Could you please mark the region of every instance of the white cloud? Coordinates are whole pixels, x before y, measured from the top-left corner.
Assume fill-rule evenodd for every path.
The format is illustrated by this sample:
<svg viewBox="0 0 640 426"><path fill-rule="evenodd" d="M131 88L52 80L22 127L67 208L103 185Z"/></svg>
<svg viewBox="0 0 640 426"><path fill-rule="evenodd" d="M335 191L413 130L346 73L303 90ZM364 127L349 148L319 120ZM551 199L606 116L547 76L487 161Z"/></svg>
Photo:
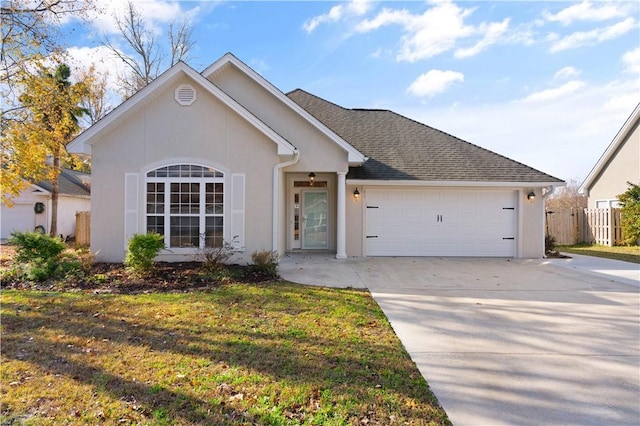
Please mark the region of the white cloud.
<svg viewBox="0 0 640 426"><path fill-rule="evenodd" d="M402 45L397 55L397 60L412 62L432 57L449 50L455 46L457 40L475 34L474 26L465 25L464 20L472 13L474 9L463 9L448 1L437 2L422 14L414 15L404 9L400 10L384 9L372 19L363 20L355 29L360 32L366 32L379 29L383 26L392 25L401 25L406 33L401 39Z"/></svg>
<svg viewBox="0 0 640 426"><path fill-rule="evenodd" d="M407 91L412 94L419 97L430 96L444 92L448 87L457 82L464 82L464 76L461 72L437 70L431 70L419 76L409 87Z"/></svg>
<svg viewBox="0 0 640 426"><path fill-rule="evenodd" d="M170 22L186 14L193 17L197 13L198 7L194 8L187 12L183 10L180 2L174 1L152 0L132 0L135 9L140 13L150 30L159 31L159 26ZM127 8L128 0L95 0L95 9L91 12L87 18L89 23L96 29L99 34L114 34L118 33L115 16L122 17Z"/></svg>
<svg viewBox="0 0 640 426"><path fill-rule="evenodd" d="M480 26L479 31L481 33L485 36L473 46L468 48L461 48L456 50L454 55L458 58L464 58L474 56L499 41L508 29L510 20L510 18L506 18L501 22L495 22L488 24L484 23Z"/></svg>
<svg viewBox="0 0 640 426"><path fill-rule="evenodd" d="M551 22L558 22L566 26L575 21L601 21L624 16L627 14L619 5L612 2L602 3L595 7L590 1L584 1L581 3L572 5L555 14L552 14L547 12L543 14L544 18Z"/></svg>
<svg viewBox="0 0 640 426"><path fill-rule="evenodd" d="M625 71L636 74L636 75L640 74L640 47L638 47L633 50L627 52L623 55L622 60L626 67Z"/></svg>
<svg viewBox="0 0 640 426"><path fill-rule="evenodd" d="M117 73L123 69L122 61L116 57L106 46L100 46L96 47L72 47L66 50L69 57L69 65L73 70L84 71L88 70L93 65L95 70L102 74L112 76L109 80L115 85L117 78Z"/></svg>
<svg viewBox="0 0 640 426"><path fill-rule="evenodd" d="M325 14L316 16L306 21L303 25L303 29L309 33L313 32L319 25L326 23L332 23L337 22L350 16L359 16L363 15L369 11L371 7L370 0L351 0L350 2L344 5L342 4L334 6Z"/></svg>
<svg viewBox="0 0 640 426"><path fill-rule="evenodd" d="M631 17L612 25L583 32L576 32L564 37L553 37L550 49L552 53L574 48L591 45L613 39L625 34L632 30L637 29L637 24L635 18Z"/></svg>
<svg viewBox="0 0 640 426"><path fill-rule="evenodd" d="M576 77L580 75L581 71L572 66L568 66L561 69L554 74L554 79L561 80L563 80L569 78Z"/></svg>
<svg viewBox="0 0 640 426"><path fill-rule="evenodd" d="M578 80L572 80L556 88L548 89L538 92L533 93L525 97L522 101L528 102L532 102L551 101L556 99L560 99L585 87L586 83L582 81Z"/></svg>
<svg viewBox="0 0 640 426"><path fill-rule="evenodd" d="M113 106L115 106L122 102L122 94L118 93L119 81L119 77L124 74L125 69L123 64L106 46L100 46L96 47L74 47L67 49L68 60L67 61L72 71L72 78L76 79L93 66L96 73L106 78L107 86L107 103Z"/></svg>
<svg viewBox="0 0 640 426"><path fill-rule="evenodd" d="M471 46L457 48L453 54L458 58L464 58L476 55L494 44L501 42L510 42L525 43L530 41L530 30L526 29L524 34L517 31L507 34L509 30L510 18L506 18L499 22L482 22L476 25L466 24L465 20L477 9L473 8L462 8L449 0L430 2L430 7L422 13L414 14L405 9L384 8L374 17L365 19L356 26L355 31L363 33L377 30L385 26L396 25L402 27L404 33L400 40L401 46L396 56L397 61L414 62L430 58L455 48L460 41L466 39L474 41Z"/></svg>
<svg viewBox="0 0 640 426"><path fill-rule="evenodd" d="M414 109L395 105L385 106L436 128L565 180L574 179L581 182L599 158L638 102L638 91L637 82L634 78L601 85L590 85L559 98L530 102L520 100L498 103L471 104L463 102L450 108L444 108L440 105L431 107L422 104Z"/></svg>

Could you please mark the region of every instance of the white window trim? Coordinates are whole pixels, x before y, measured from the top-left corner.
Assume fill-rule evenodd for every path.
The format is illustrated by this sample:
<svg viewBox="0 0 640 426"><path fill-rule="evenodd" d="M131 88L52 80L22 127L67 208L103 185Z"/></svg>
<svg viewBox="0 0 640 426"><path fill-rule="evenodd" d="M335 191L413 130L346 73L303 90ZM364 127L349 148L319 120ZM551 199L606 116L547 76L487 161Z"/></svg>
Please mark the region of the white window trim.
<svg viewBox="0 0 640 426"><path fill-rule="evenodd" d="M205 217L223 217L223 240L226 241L229 227L229 209L228 205L229 201L229 185L228 178L229 174L225 171L217 167L204 165L192 162L181 162L176 163L164 164L152 167L144 172L143 201L142 211L143 221L143 229L146 234L148 220L147 205L147 183L165 183L165 211L164 237L166 248L160 254L194 254L200 247L171 247L170 244L170 218L173 216L195 216L195 214L178 214L172 215L170 212L170 183L200 183L200 199L202 200L205 195L205 183L223 183L223 214L206 214L204 209L200 209L198 216L202 222ZM194 178L188 177L148 177L147 174L155 170L171 166L188 164L207 168L210 167L223 174L223 177Z"/></svg>
<svg viewBox="0 0 640 426"><path fill-rule="evenodd" d="M594 204L595 208L620 208L620 204L618 199L597 199ZM608 205L605 207L598 207L599 202L600 203L605 203Z"/></svg>

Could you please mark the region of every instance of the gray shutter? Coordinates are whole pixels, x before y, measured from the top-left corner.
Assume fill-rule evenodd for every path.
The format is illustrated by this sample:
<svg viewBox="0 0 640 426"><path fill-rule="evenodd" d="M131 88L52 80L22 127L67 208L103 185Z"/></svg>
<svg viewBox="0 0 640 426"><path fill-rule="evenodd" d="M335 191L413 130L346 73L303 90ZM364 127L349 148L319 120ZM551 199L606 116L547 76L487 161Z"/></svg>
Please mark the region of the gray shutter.
<svg viewBox="0 0 640 426"><path fill-rule="evenodd" d="M129 240L134 234L138 233L138 211L139 185L138 180L139 178L137 173L125 173L125 179L124 198L125 203L124 207L125 211L124 222L124 244L126 249Z"/></svg>
<svg viewBox="0 0 640 426"><path fill-rule="evenodd" d="M232 238L234 249L238 251L243 251L245 247L245 174L232 174L231 179L231 233L230 237Z"/></svg>

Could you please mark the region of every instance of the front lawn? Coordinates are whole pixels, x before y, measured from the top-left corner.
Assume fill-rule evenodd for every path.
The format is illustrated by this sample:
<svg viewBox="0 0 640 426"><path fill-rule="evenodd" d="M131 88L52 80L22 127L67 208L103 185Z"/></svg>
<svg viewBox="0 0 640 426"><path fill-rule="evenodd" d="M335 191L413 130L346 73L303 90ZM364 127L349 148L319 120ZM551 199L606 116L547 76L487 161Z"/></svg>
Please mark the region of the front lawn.
<svg viewBox="0 0 640 426"><path fill-rule="evenodd" d="M561 252L585 255L612 259L636 263L640 264L640 246L617 246L611 247L599 245L583 244L577 244L579 245L567 246L558 246L556 249Z"/></svg>
<svg viewBox="0 0 640 426"><path fill-rule="evenodd" d="M301 286L279 281L258 284L234 283L203 291L180 293L102 294L94 290L59 292L9 290L2 291L1 424L133 424L280 425L309 424L336 425L449 424L448 419L373 299L366 292Z"/></svg>

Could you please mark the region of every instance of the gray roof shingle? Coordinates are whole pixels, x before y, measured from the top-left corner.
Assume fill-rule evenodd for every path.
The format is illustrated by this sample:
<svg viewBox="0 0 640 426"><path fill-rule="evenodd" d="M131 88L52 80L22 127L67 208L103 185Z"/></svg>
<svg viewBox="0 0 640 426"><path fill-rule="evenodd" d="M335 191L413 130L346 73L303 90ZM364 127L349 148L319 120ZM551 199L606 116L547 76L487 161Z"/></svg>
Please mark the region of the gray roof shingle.
<svg viewBox="0 0 640 426"><path fill-rule="evenodd" d="M463 181L496 182L560 183L564 181L525 165L388 110L360 109L347 109L299 89L286 94L292 100L369 158L361 167L350 167L347 179L386 180Z"/></svg>
<svg viewBox="0 0 640 426"><path fill-rule="evenodd" d="M83 196L90 197L90 187L87 183L89 175L87 174L68 169L63 169L59 176L59 194L71 196ZM37 183L38 186L50 192L52 189L52 184L48 181L42 181Z"/></svg>

